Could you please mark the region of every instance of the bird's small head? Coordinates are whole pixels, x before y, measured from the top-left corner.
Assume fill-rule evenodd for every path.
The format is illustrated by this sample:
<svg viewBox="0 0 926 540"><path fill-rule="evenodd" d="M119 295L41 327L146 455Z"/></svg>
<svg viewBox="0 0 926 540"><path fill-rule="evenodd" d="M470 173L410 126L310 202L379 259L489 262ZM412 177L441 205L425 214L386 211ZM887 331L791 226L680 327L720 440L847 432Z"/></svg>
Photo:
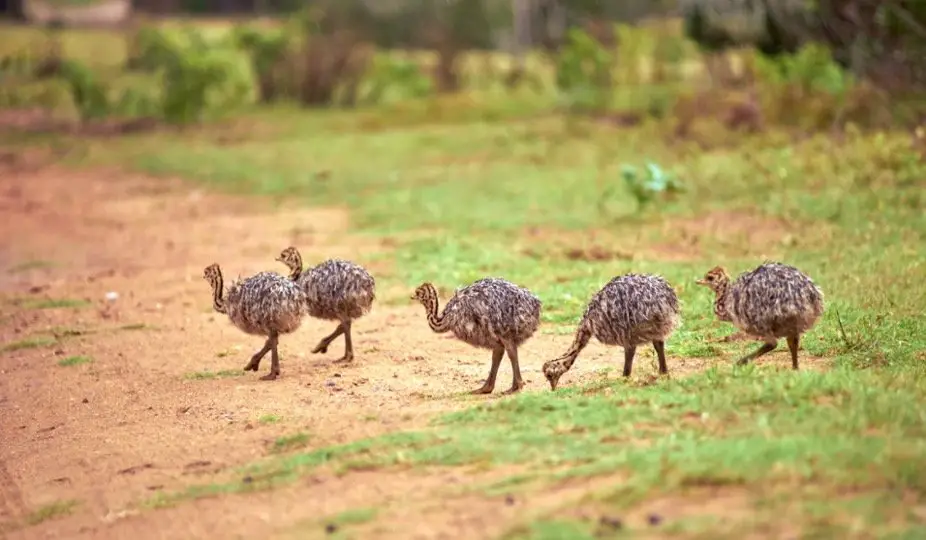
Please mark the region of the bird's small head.
<svg viewBox="0 0 926 540"><path fill-rule="evenodd" d="M290 246L283 250L275 260L284 264L291 270L302 270L302 261L301 256L297 248Z"/></svg>
<svg viewBox="0 0 926 540"><path fill-rule="evenodd" d="M203 272L203 279L213 284L219 282L222 278L220 269L218 263L213 263L205 268Z"/></svg>
<svg viewBox="0 0 926 540"><path fill-rule="evenodd" d="M696 281L697 284L707 287L716 292L722 289L729 281L729 276L724 268L720 266L716 266L707 272L703 278Z"/></svg>
<svg viewBox="0 0 926 540"><path fill-rule="evenodd" d="M415 289L414 294L409 298L412 300L416 300L426 306L434 302L437 298L437 293L435 288L430 282L424 282Z"/></svg>
<svg viewBox="0 0 926 540"><path fill-rule="evenodd" d="M555 391L559 380L562 375L566 370L565 365L560 361L556 360L552 360L544 363L542 370L544 375L551 387L551 391Z"/></svg>

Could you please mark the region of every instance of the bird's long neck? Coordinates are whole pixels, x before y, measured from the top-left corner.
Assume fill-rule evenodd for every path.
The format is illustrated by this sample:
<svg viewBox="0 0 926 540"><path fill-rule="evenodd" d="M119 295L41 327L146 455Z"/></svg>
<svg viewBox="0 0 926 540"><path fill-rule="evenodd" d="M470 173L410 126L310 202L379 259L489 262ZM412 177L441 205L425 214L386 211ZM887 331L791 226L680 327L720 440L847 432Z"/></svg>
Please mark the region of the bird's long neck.
<svg viewBox="0 0 926 540"><path fill-rule="evenodd" d="M290 268L291 272L289 276L291 280L296 281L301 276L303 269L303 262L300 255L296 255Z"/></svg>
<svg viewBox="0 0 926 540"><path fill-rule="evenodd" d="M715 294L715 299L713 309L716 316L721 320L726 321L730 321L730 316L727 310L727 301L729 294L730 284L727 280L717 283L714 290Z"/></svg>
<svg viewBox="0 0 926 540"><path fill-rule="evenodd" d="M224 314L226 313L226 305L223 297L224 285L222 275L218 274L212 281L213 295L213 308L216 312Z"/></svg>
<svg viewBox="0 0 926 540"><path fill-rule="evenodd" d="M443 313L438 313L438 299L436 293L427 298L425 305L429 327L436 333L443 333L450 330L450 325L448 320L443 315Z"/></svg>
<svg viewBox="0 0 926 540"><path fill-rule="evenodd" d="M560 374L564 373L570 369L581 351L587 346L592 334L587 322L584 319L579 325L573 342L568 350L561 356L548 362L549 365L555 366Z"/></svg>

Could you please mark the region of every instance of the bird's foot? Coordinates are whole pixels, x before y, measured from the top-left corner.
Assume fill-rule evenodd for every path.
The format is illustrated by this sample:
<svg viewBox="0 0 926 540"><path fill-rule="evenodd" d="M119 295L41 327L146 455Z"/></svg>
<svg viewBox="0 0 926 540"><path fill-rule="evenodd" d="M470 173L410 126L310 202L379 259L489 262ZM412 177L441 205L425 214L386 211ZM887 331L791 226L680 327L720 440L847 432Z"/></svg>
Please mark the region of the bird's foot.
<svg viewBox="0 0 926 540"><path fill-rule="evenodd" d="M251 361L242 369L245 371L257 371L259 366L259 364L253 361Z"/></svg>
<svg viewBox="0 0 926 540"><path fill-rule="evenodd" d="M353 353L345 353L345 355L335 361L335 362L340 363L345 363L352 362L354 358L354 357Z"/></svg>
<svg viewBox="0 0 926 540"><path fill-rule="evenodd" d="M739 366L744 366L748 364L751 359L752 358L747 357L743 357L736 361L736 365Z"/></svg>
<svg viewBox="0 0 926 540"><path fill-rule="evenodd" d="M507 390L502 393L505 395L511 395L519 392L525 386L523 382L521 383L513 386Z"/></svg>
<svg viewBox="0 0 926 540"><path fill-rule="evenodd" d="M470 392L470 394L475 395L487 394L491 394L494 389L494 385L490 386L488 385L484 385L477 389Z"/></svg>
<svg viewBox="0 0 926 540"><path fill-rule="evenodd" d="M269 381L277 379L279 376L279 372L270 371L267 375L260 377L260 380Z"/></svg>
<svg viewBox="0 0 926 540"><path fill-rule="evenodd" d="M327 352L328 345L326 343L322 342L317 345L312 351L313 354L321 353L323 354Z"/></svg>

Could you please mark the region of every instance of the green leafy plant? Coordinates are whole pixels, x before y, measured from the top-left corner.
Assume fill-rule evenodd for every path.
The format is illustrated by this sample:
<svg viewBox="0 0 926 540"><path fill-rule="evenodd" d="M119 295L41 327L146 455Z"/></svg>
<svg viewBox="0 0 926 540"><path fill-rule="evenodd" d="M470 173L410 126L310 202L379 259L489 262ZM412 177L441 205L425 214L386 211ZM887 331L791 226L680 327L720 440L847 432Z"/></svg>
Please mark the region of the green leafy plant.
<svg viewBox="0 0 926 540"><path fill-rule="evenodd" d="M107 93L107 88L101 83L97 74L87 66L73 60L63 60L61 66L60 75L66 82L70 91L74 104L78 111L82 121L103 118L111 112L111 105Z"/></svg>
<svg viewBox="0 0 926 540"><path fill-rule="evenodd" d="M432 79L423 73L419 65L412 60L391 55L378 53L374 56L371 68L365 78L368 85L363 100L369 103L380 103L389 92L393 93L405 98L421 98L431 95L434 89Z"/></svg>
<svg viewBox="0 0 926 540"><path fill-rule="evenodd" d="M249 54L258 82L261 102L270 102L278 98L280 93L275 75L276 69L285 56L295 40L295 33L288 28L280 28L264 29L253 26L239 26L234 29L232 36L236 45Z"/></svg>
<svg viewBox="0 0 926 540"><path fill-rule="evenodd" d="M684 186L675 175L664 171L655 163L647 162L642 173L638 168L630 165L624 165L621 169L621 176L625 185L637 203L638 209L642 209L655 200L664 197L668 194L674 194L684 190Z"/></svg>
<svg viewBox="0 0 926 540"><path fill-rule="evenodd" d="M559 92L560 103L568 110L578 112L591 112L605 110L611 102L611 67L614 60L612 53L587 32L574 27L568 33L566 42L556 58L556 86Z"/></svg>

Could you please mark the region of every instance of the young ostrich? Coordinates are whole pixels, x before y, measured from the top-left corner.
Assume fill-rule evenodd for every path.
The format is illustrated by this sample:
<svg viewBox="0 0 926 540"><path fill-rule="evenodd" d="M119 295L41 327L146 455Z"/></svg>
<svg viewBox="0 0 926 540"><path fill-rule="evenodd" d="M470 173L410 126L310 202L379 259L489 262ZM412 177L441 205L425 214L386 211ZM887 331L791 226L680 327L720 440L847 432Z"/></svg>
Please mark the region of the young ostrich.
<svg viewBox="0 0 926 540"><path fill-rule="evenodd" d="M352 321L361 317L369 312L375 299L375 280L364 268L352 262L335 259L326 261L303 272L303 262L299 251L294 247L285 248L276 260L283 263L291 270L289 278L305 292L308 314L315 318L340 322L334 332L322 339L311 353L326 353L329 346L334 339L343 334L345 341L345 354L339 361L350 361L354 358L351 331Z"/></svg>
<svg viewBox="0 0 926 540"><path fill-rule="evenodd" d="M248 364L244 367L245 371L257 371L261 360L267 352L271 352L271 371L261 380L274 380L280 375L278 348L278 339L281 334L288 334L298 329L306 313L304 292L283 276L270 272L261 272L243 280L233 281L225 292L222 273L217 263L204 268L203 278L209 282L213 291L213 309L219 313L226 314L231 322L238 328L248 334L266 336L267 339L262 349L252 356Z"/></svg>
<svg viewBox="0 0 926 540"><path fill-rule="evenodd" d="M800 335L812 328L823 313L824 307L824 294L808 276L792 266L776 262L767 262L754 269L744 273L731 283L730 278L725 269L719 266L712 269L697 283L711 289L715 293L714 313L720 320L732 323L743 332L764 341L760 348L738 360L738 365L743 365L775 349L779 338L786 337L790 351L793 369L798 370L798 352Z"/></svg>
<svg viewBox="0 0 926 540"><path fill-rule="evenodd" d="M520 287L506 280L497 278L484 278L458 290L446 304L442 312L438 315L438 294L432 283L422 283L411 298L418 301L425 307L429 326L436 333L452 332L458 339L472 346L492 350L492 362L488 377L482 387L470 393L474 394L490 394L494 389L497 375L503 355L507 352L513 371L512 387L504 393L515 393L524 387L519 367L518 347L528 340L538 328L542 304L540 300L526 288Z"/></svg>
<svg viewBox="0 0 926 540"><path fill-rule="evenodd" d="M625 274L612 279L591 298L579 324L573 343L565 354L544 364L542 370L552 389L556 389L560 377L570 369L577 357L593 336L603 344L621 346L624 350L624 360L623 377L630 377L636 347L646 343L652 343L657 354L660 374L668 374L664 347L665 341L680 324L679 303L675 292L667 281L661 277L652 275Z"/></svg>

